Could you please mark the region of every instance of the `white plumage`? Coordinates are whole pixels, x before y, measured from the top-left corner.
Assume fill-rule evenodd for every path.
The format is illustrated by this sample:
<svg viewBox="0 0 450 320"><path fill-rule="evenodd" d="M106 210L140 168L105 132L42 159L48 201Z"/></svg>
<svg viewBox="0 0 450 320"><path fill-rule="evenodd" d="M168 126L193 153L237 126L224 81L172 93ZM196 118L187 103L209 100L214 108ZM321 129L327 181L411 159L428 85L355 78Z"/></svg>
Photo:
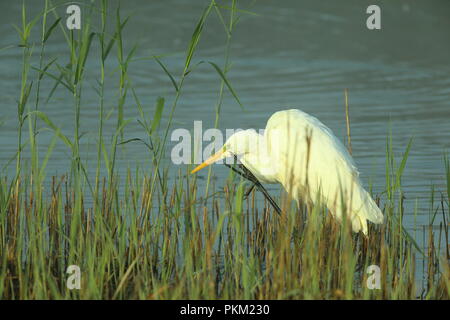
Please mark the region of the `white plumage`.
<svg viewBox="0 0 450 320"><path fill-rule="evenodd" d="M220 151L192 171L195 172L208 165L220 159L235 155L240 156L241 163L249 169L261 183L281 183L285 189L297 202L301 199L314 203L318 200L322 201L337 220L341 221L345 211L346 215L351 221L353 231L357 232L361 231L367 236L367 220L378 224L383 222L383 214L369 194L362 186L356 166L351 156L343 145L326 126L316 118L306 113L296 109L275 112L268 121L264 135L259 134L252 129L237 132L228 139Z"/></svg>

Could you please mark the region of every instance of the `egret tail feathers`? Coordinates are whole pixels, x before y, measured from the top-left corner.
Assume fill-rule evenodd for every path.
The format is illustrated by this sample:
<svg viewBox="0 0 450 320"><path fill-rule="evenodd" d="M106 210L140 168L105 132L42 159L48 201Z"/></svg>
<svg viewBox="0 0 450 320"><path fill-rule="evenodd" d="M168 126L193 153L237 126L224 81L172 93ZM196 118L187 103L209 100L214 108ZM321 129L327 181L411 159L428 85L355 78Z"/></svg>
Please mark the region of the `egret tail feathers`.
<svg viewBox="0 0 450 320"><path fill-rule="evenodd" d="M360 187L360 189L353 202L353 206L351 218L353 231L356 232L362 231L367 236L367 221L377 224L383 223L384 217L382 212L370 195L367 191Z"/></svg>

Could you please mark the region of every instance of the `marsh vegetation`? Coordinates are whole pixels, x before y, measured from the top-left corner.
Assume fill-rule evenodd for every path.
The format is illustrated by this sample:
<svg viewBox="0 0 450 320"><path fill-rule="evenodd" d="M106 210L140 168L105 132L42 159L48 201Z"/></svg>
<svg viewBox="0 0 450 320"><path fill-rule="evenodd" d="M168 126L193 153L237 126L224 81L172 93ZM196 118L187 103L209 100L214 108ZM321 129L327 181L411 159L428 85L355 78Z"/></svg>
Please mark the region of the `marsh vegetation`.
<svg viewBox="0 0 450 320"><path fill-rule="evenodd" d="M234 29L238 26L239 16L252 13L238 8L235 0L223 5L214 0L200 13L184 56L184 66L180 75L173 75L161 55L146 58L161 66L160 71L173 85L172 96L156 97L154 105L143 105L129 74L137 47L127 48L122 44L127 24L132 17L122 17L120 7L112 8L106 0L84 4L82 30L67 30L63 17L58 15L61 6L45 0L42 10L36 17L30 17L24 4L22 20L17 27L17 44L22 54L21 85L17 101L17 152L11 161L16 169L0 178L0 298L5 299L418 299L446 299L450 298L449 233L450 164L448 157L443 158L442 174L447 180L447 190L429 190L438 201L437 207L432 200L428 226L415 225L413 233L403 227L405 214L414 216L417 212L405 212L403 202L402 176L412 144L408 145L399 161L393 155L391 136L386 139L385 192L375 196L386 218L384 225L370 227L368 238L351 232L349 224L337 225L321 206L294 208L284 196L276 198L283 210L279 217L256 190L244 197L249 184L231 171L226 181L214 181L211 169L202 184L188 172L193 168L187 165L170 170L164 160L168 138L186 82L200 64L209 64L221 82L216 103L216 127L220 117L225 92L230 92L237 104L242 104L227 75L231 63L229 51ZM80 151L83 93L93 83L85 81L85 66L88 59L96 60L98 65L95 89L98 101L98 122L94 163L84 161ZM226 38L223 65L210 62L195 54L208 19L218 19L223 25ZM57 122L47 115L43 106L57 91L69 92L70 101L65 101L73 110L72 135L64 134ZM140 143L148 152L152 165L148 167L128 167L125 174L119 175L116 161L119 150L130 143ZM57 175L47 164L57 143L63 144L67 151L70 172ZM79 265L81 272L81 290L71 290L66 287L68 265ZM67 42L67 55L55 57L46 49L47 42L58 36ZM366 286L370 265L379 265L381 272L381 289L372 290ZM147 138L123 138L131 121L138 122ZM112 115L116 116L114 135L105 135L104 124ZM124 115L125 105L136 108L139 119L127 119ZM117 86L113 97L105 97L105 85ZM53 134L49 143L40 142L40 131ZM54 85L51 91L44 93L40 84L50 80ZM118 76L118 83L107 83L112 71ZM106 102L114 99L114 111ZM30 38L37 30L41 38ZM167 118L166 123L161 121L163 113Z"/></svg>

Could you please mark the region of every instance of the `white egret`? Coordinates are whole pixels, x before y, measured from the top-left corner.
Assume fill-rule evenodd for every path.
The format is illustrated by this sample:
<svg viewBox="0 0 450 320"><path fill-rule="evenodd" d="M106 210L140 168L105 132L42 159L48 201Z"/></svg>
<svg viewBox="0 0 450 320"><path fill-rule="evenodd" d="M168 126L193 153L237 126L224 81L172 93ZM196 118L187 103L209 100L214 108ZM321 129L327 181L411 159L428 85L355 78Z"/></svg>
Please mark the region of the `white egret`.
<svg viewBox="0 0 450 320"><path fill-rule="evenodd" d="M275 112L270 118L263 135L259 134L253 129L239 131L230 136L220 150L190 172L194 173L221 159L232 156L238 156L242 164L262 183L280 183L298 204L300 199L315 203L320 200L325 204L333 216L340 222L345 215L351 221L353 232L361 231L367 236L367 220L380 225L383 221L383 214L367 191L362 186L357 169L351 155L330 129L316 118L306 113L296 109Z"/></svg>

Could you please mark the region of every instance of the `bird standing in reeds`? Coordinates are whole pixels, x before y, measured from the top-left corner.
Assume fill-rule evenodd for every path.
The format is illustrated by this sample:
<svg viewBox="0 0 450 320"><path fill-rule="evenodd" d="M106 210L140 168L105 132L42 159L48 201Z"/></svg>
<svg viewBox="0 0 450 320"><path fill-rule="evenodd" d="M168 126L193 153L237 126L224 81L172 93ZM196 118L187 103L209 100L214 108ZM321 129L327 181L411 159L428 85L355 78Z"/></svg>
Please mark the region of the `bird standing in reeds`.
<svg viewBox="0 0 450 320"><path fill-rule="evenodd" d="M354 232L362 231L367 236L367 220L379 225L383 220L383 214L368 192L363 187L359 178L359 174L351 155L330 129L316 118L306 113L296 109L275 112L270 118L263 135L258 133L253 129L239 131L230 136L220 150L190 172L194 173L211 164L226 157L237 156L244 167L261 183L280 183L298 205L300 200L307 201L313 204L320 202L325 204L333 216L340 222L346 216L350 221Z"/></svg>

